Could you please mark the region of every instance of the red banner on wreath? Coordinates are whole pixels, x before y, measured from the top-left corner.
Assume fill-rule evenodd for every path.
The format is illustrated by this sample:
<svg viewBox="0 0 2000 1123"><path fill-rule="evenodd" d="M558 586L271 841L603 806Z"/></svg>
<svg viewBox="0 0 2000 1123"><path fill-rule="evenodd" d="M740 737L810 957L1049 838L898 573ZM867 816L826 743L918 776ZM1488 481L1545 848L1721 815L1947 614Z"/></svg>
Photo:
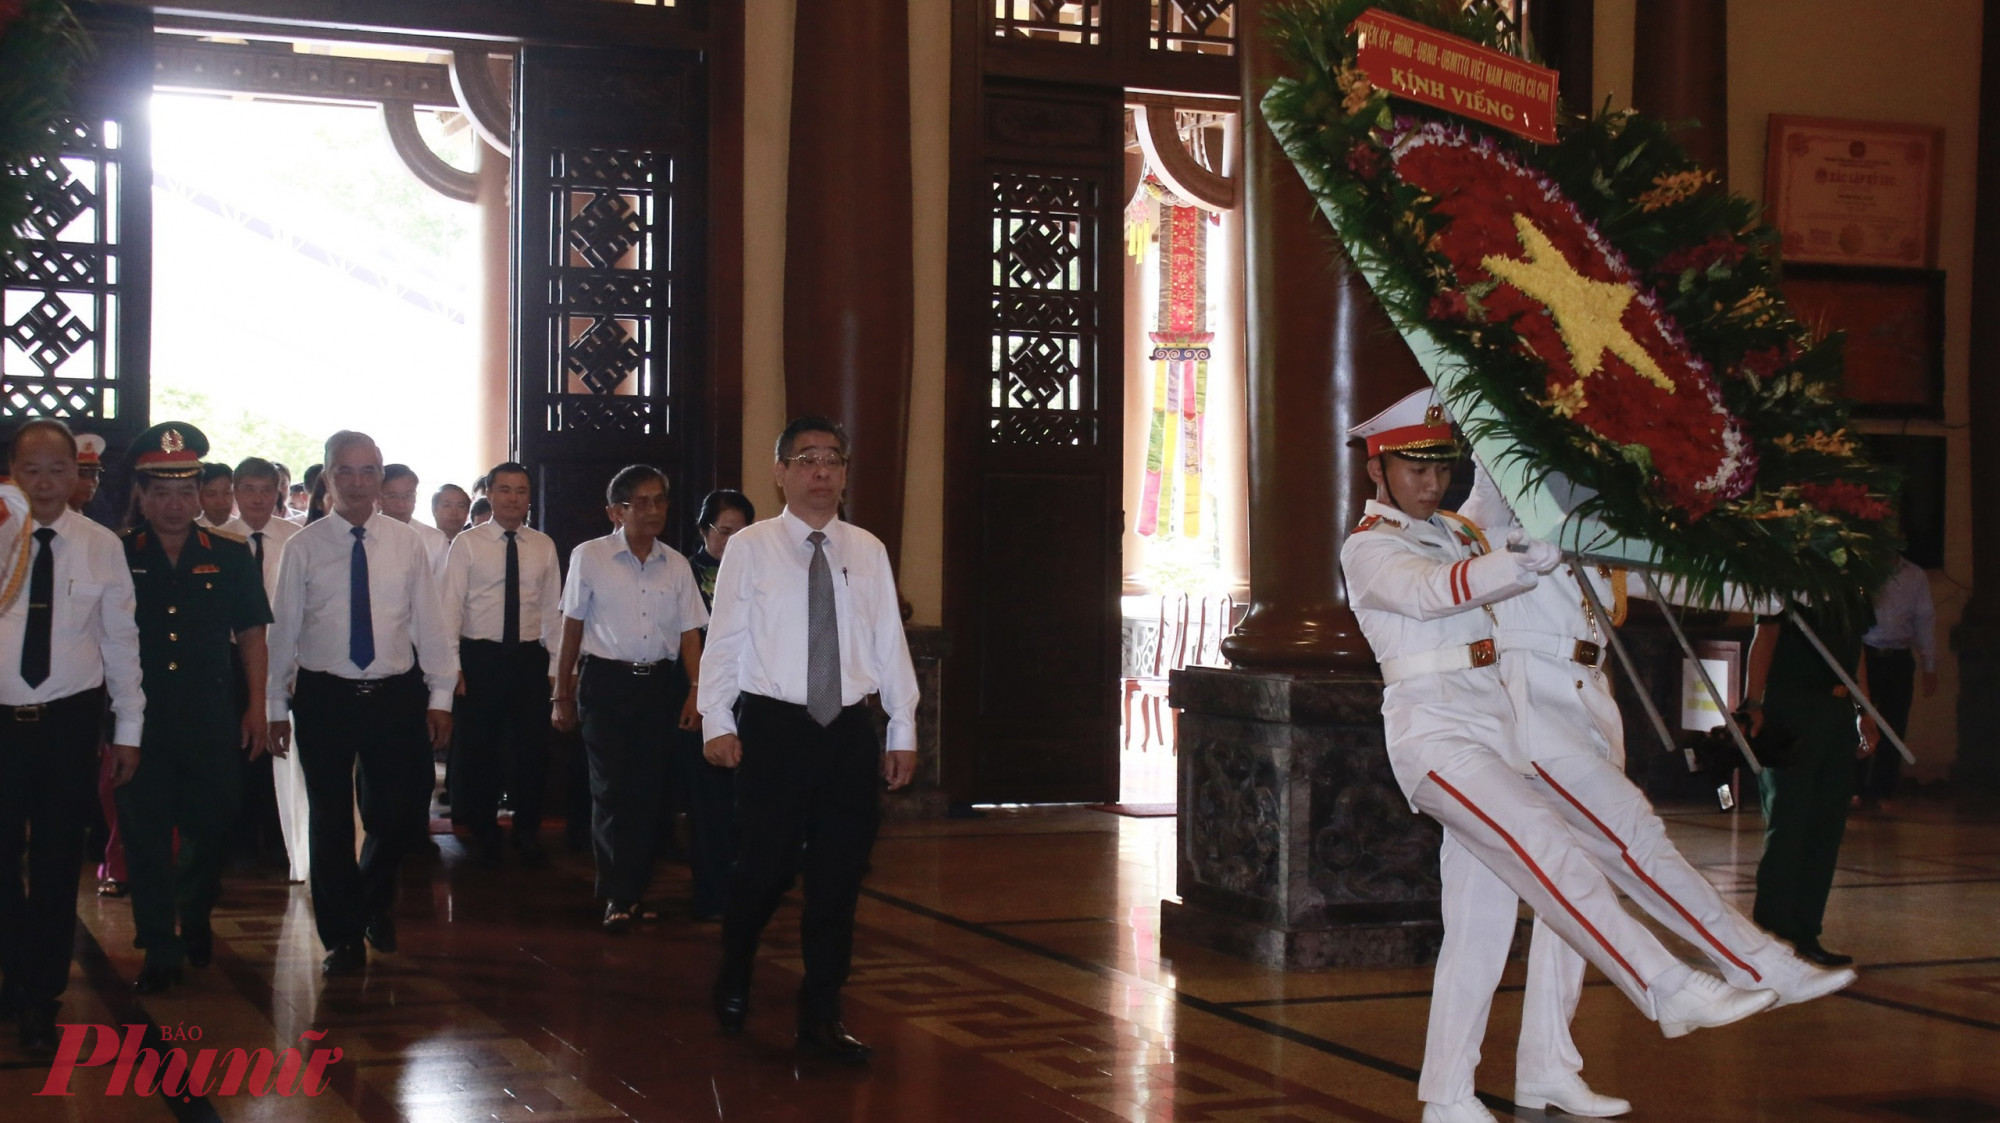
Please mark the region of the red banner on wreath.
<svg viewBox="0 0 2000 1123"><path fill-rule="evenodd" d="M1374 8L1357 18L1351 29L1358 37L1357 63L1372 84L1396 96L1430 105L1509 131L1540 143L1554 143L1558 72Z"/></svg>

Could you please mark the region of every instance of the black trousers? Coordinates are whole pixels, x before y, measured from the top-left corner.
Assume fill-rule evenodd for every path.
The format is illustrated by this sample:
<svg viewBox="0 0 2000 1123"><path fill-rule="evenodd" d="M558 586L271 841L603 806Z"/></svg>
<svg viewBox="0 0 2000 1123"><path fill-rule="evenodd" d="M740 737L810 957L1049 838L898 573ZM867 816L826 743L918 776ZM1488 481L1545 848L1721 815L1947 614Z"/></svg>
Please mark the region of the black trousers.
<svg viewBox="0 0 2000 1123"><path fill-rule="evenodd" d="M131 780L115 792L127 860L136 945L145 948L148 965L178 966L185 956L184 933L205 928L221 893L227 833L238 809L243 775L238 719L226 708L202 707L195 699L151 699L139 768Z"/></svg>
<svg viewBox="0 0 2000 1123"><path fill-rule="evenodd" d="M106 695L101 688L84 691L45 705L33 721L16 721L16 714L0 708L0 971L24 1004L51 1005L66 989L77 922L76 904L86 836L96 798L99 740Z"/></svg>
<svg viewBox="0 0 2000 1123"><path fill-rule="evenodd" d="M466 692L457 710L461 717L450 776L452 818L484 836L498 831L496 816L502 788L510 795L516 839L532 837L540 830L550 731L549 653L541 643L504 643L461 638L460 652Z"/></svg>
<svg viewBox="0 0 2000 1123"><path fill-rule="evenodd" d="M832 724L823 728L799 706L747 693L739 703L738 725L743 751L736 778L737 855L723 923L724 974L746 979L761 936L782 897L802 872L804 900L801 937L805 974L798 1001L802 1020L839 1018L839 994L849 974L856 904L878 827L882 750L869 709L861 705L846 707Z"/></svg>
<svg viewBox="0 0 2000 1123"><path fill-rule="evenodd" d="M401 859L425 837L434 775L426 718L428 691L419 670L382 680L358 681L301 669L292 708L297 721L294 750L300 753L309 804L311 851L310 880L318 934L327 948L360 938L369 919L393 908ZM355 860L353 812L357 802L365 834L359 862Z"/></svg>
<svg viewBox="0 0 2000 1123"><path fill-rule="evenodd" d="M643 899L650 885L663 809L661 795L676 719L688 691L687 679L677 660L656 664L650 674L639 674L617 663L592 658L585 661L578 682L579 720L588 762L592 805L592 839L596 865L596 897L626 903Z"/></svg>
<svg viewBox="0 0 2000 1123"><path fill-rule="evenodd" d="M1907 736L1909 714L1913 701L1916 661L1912 650L1864 647L1870 699L1898 736ZM1893 796L1899 781L1902 759L1885 737L1874 754L1856 762L1856 793L1864 798L1879 799Z"/></svg>

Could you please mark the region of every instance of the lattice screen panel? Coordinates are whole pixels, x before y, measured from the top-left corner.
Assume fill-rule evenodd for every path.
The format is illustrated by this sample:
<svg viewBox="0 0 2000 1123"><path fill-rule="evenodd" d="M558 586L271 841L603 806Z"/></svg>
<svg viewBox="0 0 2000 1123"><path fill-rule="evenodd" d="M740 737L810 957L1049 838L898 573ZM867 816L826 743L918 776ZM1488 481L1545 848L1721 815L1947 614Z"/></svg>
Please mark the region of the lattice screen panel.
<svg viewBox="0 0 2000 1123"><path fill-rule="evenodd" d="M993 7L993 34L999 38L1096 46L1102 41L1103 10L1106 0L991 0Z"/></svg>
<svg viewBox="0 0 2000 1123"><path fill-rule="evenodd" d="M1229 56L1235 54L1237 5L1234 0L1150 0L1149 48L1153 50Z"/></svg>
<svg viewBox="0 0 2000 1123"><path fill-rule="evenodd" d="M118 200L123 169L119 127L116 123L73 116L60 123L61 158L31 162L28 171L36 199L23 248L9 254L0 273L0 421L40 416L97 422L119 419L122 410L117 373L119 306L125 295L121 266L122 216Z"/></svg>
<svg viewBox="0 0 2000 1123"><path fill-rule="evenodd" d="M1100 193L1098 180L1037 174L996 174L992 179L990 303L992 312L988 439L1007 445L1081 446L1096 445L1101 305L1098 248Z"/></svg>

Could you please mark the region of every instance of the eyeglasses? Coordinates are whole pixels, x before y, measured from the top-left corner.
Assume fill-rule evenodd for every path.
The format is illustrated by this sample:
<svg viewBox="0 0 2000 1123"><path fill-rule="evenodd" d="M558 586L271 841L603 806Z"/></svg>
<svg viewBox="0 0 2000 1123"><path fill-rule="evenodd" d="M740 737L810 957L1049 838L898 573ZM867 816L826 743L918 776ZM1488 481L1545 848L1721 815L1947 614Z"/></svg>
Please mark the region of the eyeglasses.
<svg viewBox="0 0 2000 1123"><path fill-rule="evenodd" d="M837 469L846 466L849 461L845 455L838 453L804 453L786 459L785 463L801 469Z"/></svg>

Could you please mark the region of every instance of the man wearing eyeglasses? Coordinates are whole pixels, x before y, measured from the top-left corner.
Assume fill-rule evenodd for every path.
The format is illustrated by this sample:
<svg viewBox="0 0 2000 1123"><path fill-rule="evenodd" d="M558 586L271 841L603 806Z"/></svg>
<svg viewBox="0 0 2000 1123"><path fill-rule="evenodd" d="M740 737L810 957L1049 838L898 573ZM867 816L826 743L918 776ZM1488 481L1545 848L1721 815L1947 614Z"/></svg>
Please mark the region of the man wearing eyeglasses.
<svg viewBox="0 0 2000 1123"><path fill-rule="evenodd" d="M633 921L657 919L658 912L643 900L650 884L662 809L661 795L673 725L692 730L698 723L692 692L702 654L700 630L709 620L686 558L657 540L668 516L667 484L659 471L645 464L622 468L607 488L607 504L622 520L613 534L581 544L573 552L562 600L562 640L557 663L553 724L564 732L581 726L592 793L592 841L596 864L596 897L605 900L604 931L622 934Z"/></svg>
<svg viewBox="0 0 2000 1123"><path fill-rule="evenodd" d="M450 742L457 659L424 543L409 527L377 510L384 465L379 448L367 434L344 430L327 439L324 473L333 511L292 536L282 554L269 636L268 710L273 751L282 754L292 737L290 715L295 712L304 734L298 739L310 810L311 886L318 934L328 951L321 967L327 976L356 973L367 966L366 942L385 954L398 949L393 911L400 861L426 834L433 775L432 752ZM355 857L352 821L358 760L359 810L366 836L359 863Z"/></svg>
<svg viewBox="0 0 2000 1123"><path fill-rule="evenodd" d="M849 973L856 902L877 829L881 781L893 790L905 786L914 774L917 687L887 553L878 538L838 518L848 462L847 438L837 422L808 416L791 421L778 442L774 476L787 504L780 515L734 534L718 573L699 696L707 761L736 770L738 853L724 914L723 957L713 994L714 1011L724 1032L740 1032L747 1016L750 975L761 933L795 876L803 872L804 906L801 927L805 976L798 998L797 1044L802 1051L846 1064L864 1064L873 1051L846 1031L841 1021L840 993ZM889 719L885 754L866 700L877 695Z"/></svg>

